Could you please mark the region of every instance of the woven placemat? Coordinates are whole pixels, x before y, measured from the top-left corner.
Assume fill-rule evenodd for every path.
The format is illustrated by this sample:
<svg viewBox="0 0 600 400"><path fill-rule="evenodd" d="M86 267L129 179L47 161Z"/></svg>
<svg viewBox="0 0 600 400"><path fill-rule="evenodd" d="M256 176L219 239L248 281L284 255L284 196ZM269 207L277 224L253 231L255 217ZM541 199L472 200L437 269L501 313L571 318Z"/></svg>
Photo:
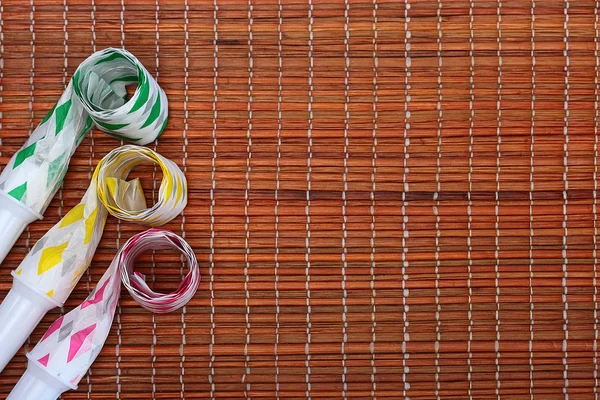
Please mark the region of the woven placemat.
<svg viewBox="0 0 600 400"><path fill-rule="evenodd" d="M574 1L267 0L263 1L119 0L2 0L0 4L1 166L5 164L58 98L78 64L95 50L123 46L138 57L166 91L170 102L169 125L153 148L185 169L190 185L190 202L183 216L166 226L189 240L200 262L202 281L197 295L182 312L152 316L124 293L107 344L78 390L64 395L64 399L286 398L387 399L598 399L597 205L598 165L598 1ZM29 226L0 270L0 299L11 287L10 272L43 233L81 199L97 161L120 143L96 130L77 149L64 185L41 220ZM52 320L80 303L104 271L120 245L142 227L110 219L94 262L63 309L51 312L0 377L0 396L7 395L25 368L24 351L37 342ZM145 257L141 266L159 290L175 288L183 268L174 255ZM156 194L161 172L148 168L139 172L149 198Z"/></svg>

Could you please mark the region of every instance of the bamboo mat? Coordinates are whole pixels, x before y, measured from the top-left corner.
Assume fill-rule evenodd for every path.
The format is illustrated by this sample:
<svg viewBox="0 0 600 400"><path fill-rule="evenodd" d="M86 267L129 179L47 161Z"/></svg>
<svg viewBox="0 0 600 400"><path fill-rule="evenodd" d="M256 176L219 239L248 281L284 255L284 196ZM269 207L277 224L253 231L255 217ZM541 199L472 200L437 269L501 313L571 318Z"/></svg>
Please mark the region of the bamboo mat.
<svg viewBox="0 0 600 400"><path fill-rule="evenodd" d="M599 2L584 0L513 1L267 0L254 1L130 0L0 0L1 166L7 161L58 98L78 64L92 52L111 46L128 48L155 74L170 100L168 129L153 147L185 169L190 185L190 202L183 216L166 226L188 239L201 263L202 281L197 295L181 313L154 316L141 308L124 292L107 345L77 391L63 395L65 399L285 398L390 399L598 399L598 335L597 246ZM0 270L0 299L11 287L10 272L39 237L81 198L97 161L120 143L95 130L77 150L63 186L42 220L29 226ZM142 227L110 219L94 262L63 309L49 314L27 344L31 349L54 318L80 303L104 271L120 245ZM140 267L159 290L175 288L183 268L174 254L156 254L145 257ZM0 376L0 395L8 393L26 366L23 350ZM139 170L149 198L156 194L161 172L150 168Z"/></svg>

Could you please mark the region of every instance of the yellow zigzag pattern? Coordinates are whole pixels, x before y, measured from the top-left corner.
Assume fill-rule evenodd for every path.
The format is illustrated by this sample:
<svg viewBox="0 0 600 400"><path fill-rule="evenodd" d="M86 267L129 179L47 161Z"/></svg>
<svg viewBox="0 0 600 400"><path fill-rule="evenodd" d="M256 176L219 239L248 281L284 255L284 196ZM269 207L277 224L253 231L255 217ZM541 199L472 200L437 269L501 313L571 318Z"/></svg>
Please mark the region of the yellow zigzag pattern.
<svg viewBox="0 0 600 400"><path fill-rule="evenodd" d="M95 223L98 213L98 209L97 206L94 210L88 217L85 221L85 235L84 244L88 244L92 238L92 237L94 230Z"/></svg>
<svg viewBox="0 0 600 400"><path fill-rule="evenodd" d="M83 203L76 206L72 209L69 212L61 221L59 227L62 228L70 225L84 218L85 204ZM88 217L85 221L85 235L84 244L87 244L91 240L96 219L98 212L97 206L92 213Z"/></svg>
<svg viewBox="0 0 600 400"><path fill-rule="evenodd" d="M46 272L54 267L59 264L62 260L62 255L64 251L68 245L68 241L62 244L57 246L53 246L43 249L38 266L38 276Z"/></svg>
<svg viewBox="0 0 600 400"><path fill-rule="evenodd" d="M70 210L61 221L59 227L62 228L70 225L84 218L84 214L85 204L79 204Z"/></svg>

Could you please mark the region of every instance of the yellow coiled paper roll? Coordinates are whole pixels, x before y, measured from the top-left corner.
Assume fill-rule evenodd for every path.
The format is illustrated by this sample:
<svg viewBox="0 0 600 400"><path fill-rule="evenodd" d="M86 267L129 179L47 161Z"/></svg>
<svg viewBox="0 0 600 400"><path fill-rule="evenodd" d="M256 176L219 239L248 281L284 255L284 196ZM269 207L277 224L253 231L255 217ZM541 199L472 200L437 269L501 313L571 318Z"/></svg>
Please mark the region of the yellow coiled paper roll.
<svg viewBox="0 0 600 400"><path fill-rule="evenodd" d="M94 173L92 180L96 181L98 197L110 214L120 219L154 227L163 225L177 216L185 207L187 203L186 179L183 173L175 163L148 148L129 145L121 147L111 152L100 161ZM141 164L149 162L157 164L161 168L163 176L158 195L158 200L151 208L146 208L144 195L138 180L133 181L135 186L118 177L126 177L132 169Z"/></svg>

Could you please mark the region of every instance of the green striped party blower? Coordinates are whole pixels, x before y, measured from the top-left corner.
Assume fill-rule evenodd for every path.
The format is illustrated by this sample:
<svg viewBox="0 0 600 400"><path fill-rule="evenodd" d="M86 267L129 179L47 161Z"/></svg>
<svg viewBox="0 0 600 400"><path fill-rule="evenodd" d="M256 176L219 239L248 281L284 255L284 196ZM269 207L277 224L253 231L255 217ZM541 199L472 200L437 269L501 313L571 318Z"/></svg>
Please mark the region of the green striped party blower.
<svg viewBox="0 0 600 400"><path fill-rule="evenodd" d="M113 137L142 145L150 143L158 137L164 129L168 119L168 102L165 93L136 57L122 49L109 48L93 54L78 67L62 96L34 131L20 150L15 153L0 175L0 224L3 228L0 238L0 264L2 262L26 226L35 220L40 219L62 182L72 155L85 136L93 126ZM128 101L126 85L138 85L132 97Z"/></svg>

